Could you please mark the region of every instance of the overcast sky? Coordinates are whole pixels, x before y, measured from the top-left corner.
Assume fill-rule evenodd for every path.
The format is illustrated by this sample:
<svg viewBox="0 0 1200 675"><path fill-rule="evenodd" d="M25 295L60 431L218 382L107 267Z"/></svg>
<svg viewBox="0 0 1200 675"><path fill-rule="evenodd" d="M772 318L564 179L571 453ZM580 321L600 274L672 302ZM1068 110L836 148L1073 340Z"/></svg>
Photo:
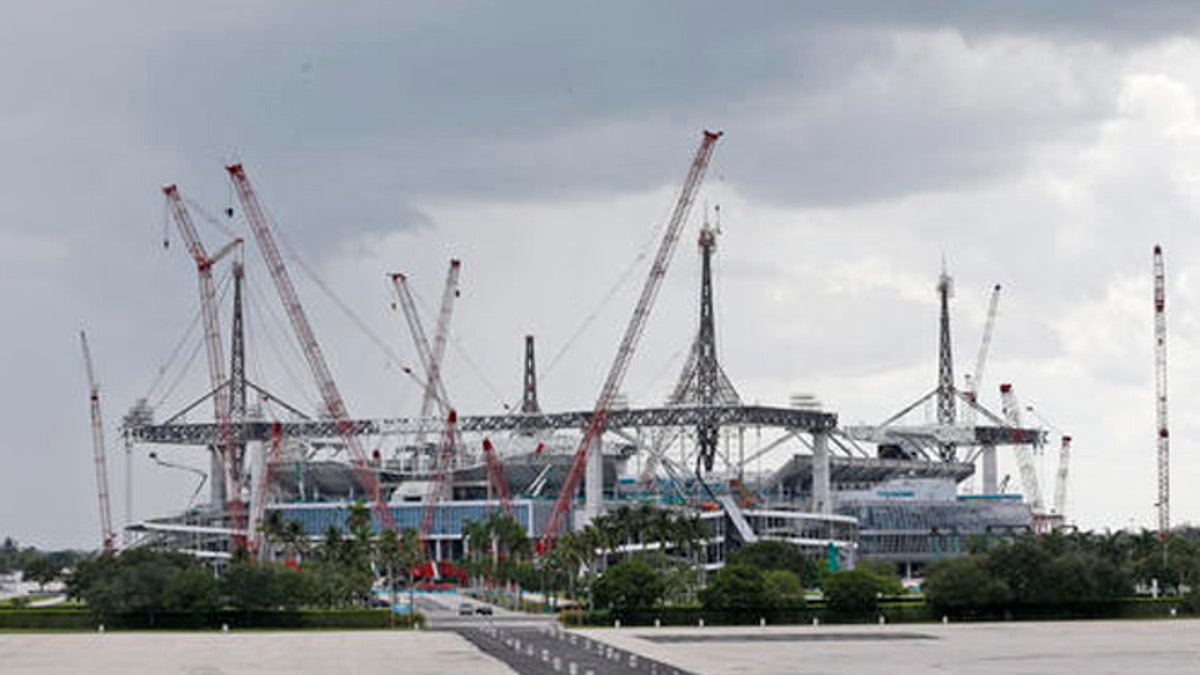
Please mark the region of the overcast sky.
<svg viewBox="0 0 1200 675"><path fill-rule="evenodd" d="M1200 371L1196 348L1200 197L1200 6L1187 2L534 3L320 3L244 1L233 3L87 2L5 3L0 9L0 237L0 534L48 547L91 547L98 539L87 399L77 332L86 326L103 390L116 518L122 520L123 466L116 422L134 399L152 393L161 417L205 391L202 354L175 387L154 381L196 313L195 272L165 215L160 187L174 181L199 205L217 214L233 198L222 165L241 160L296 253L403 359L414 359L385 285L385 272L405 270L428 308L436 304L448 257L465 261L446 378L461 410L482 414L519 401L522 335L537 334L545 409L590 408L611 360L655 243L704 127L724 130L696 211L719 204L723 213L717 272L719 344L724 366L746 400L782 405L797 391L815 395L845 423L878 422L934 387L936 376L936 281L943 258L956 283L953 323L957 374L973 368L991 285L1004 285L982 402L999 411L997 384L1005 380L1050 423L1076 437L1068 513L1084 528L1152 526L1156 496L1151 249L1161 242L1167 255L1175 523L1200 521L1200 495L1185 489L1196 475L1200 420L1189 392ZM298 270L293 270L318 335L355 417L415 414L420 394L382 350ZM694 332L697 270L694 221L684 237L624 390L635 404L655 404L669 389ZM285 325L256 250L248 246L252 373L300 405L317 399L299 357L280 339ZM146 517L182 508L195 482L187 473L157 469L138 449L134 516ZM1049 499L1057 452L1038 457ZM230 236L198 218L210 250ZM171 460L205 466L190 450L162 450ZM1001 475L1018 471L1003 450Z"/></svg>

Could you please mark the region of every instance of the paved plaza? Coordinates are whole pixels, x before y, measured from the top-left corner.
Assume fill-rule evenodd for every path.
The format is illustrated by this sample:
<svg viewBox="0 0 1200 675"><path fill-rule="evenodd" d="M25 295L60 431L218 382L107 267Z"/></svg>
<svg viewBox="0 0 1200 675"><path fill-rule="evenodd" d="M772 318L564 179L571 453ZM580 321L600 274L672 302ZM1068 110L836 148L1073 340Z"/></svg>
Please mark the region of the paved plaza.
<svg viewBox="0 0 1200 675"><path fill-rule="evenodd" d="M0 672L4 675L129 675L135 673L152 673L156 675L301 675L370 673L374 674L439 675L462 673L473 675L510 675L515 672L454 633L429 631L369 631L347 632L306 631L286 632L249 631L224 634L213 632L140 632L99 634L45 633L0 633Z"/></svg>
<svg viewBox="0 0 1200 675"><path fill-rule="evenodd" d="M833 673L954 673L986 675L1018 673L1119 674L1200 673L1200 620L1177 620L874 626L799 626L756 628L677 628L593 629L571 632L694 673L714 674ZM0 671L3 675L173 673L188 675L376 673L492 675L515 672L452 631L268 632L251 631L230 633L158 632L91 634L67 633L0 633Z"/></svg>
<svg viewBox="0 0 1200 675"><path fill-rule="evenodd" d="M715 675L804 673L857 674L957 673L967 675L1006 675L1014 673L1066 673L1074 675L1200 673L1200 620L1147 620L1141 621L1019 622L975 624L908 624L892 626L796 626L771 628L595 629L580 632L620 647L691 671Z"/></svg>

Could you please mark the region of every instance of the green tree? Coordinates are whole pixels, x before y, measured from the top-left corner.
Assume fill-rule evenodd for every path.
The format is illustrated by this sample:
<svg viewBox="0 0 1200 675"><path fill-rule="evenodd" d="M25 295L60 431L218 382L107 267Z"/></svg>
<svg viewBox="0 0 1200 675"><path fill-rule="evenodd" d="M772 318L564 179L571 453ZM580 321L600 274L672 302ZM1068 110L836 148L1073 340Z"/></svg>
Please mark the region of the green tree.
<svg viewBox="0 0 1200 675"><path fill-rule="evenodd" d="M700 593L700 599L704 609L715 610L737 610L762 609L770 606L763 574L757 567L741 564L727 564L709 580L708 584Z"/></svg>
<svg viewBox="0 0 1200 675"><path fill-rule="evenodd" d="M43 590L46 584L58 580L62 575L62 568L49 555L37 555L23 565L22 571L25 579L38 583Z"/></svg>
<svg viewBox="0 0 1200 675"><path fill-rule="evenodd" d="M248 561L229 565L221 582L221 591L226 603L235 609L242 610L268 610L278 608L282 603L283 586L278 577L277 568L271 565Z"/></svg>
<svg viewBox="0 0 1200 675"><path fill-rule="evenodd" d="M783 541L763 540L741 547L728 556L728 563L750 565L764 572L772 570L782 570L790 572L796 576L805 587L810 587L816 584L820 576L820 567L815 561L801 553L796 546Z"/></svg>
<svg viewBox="0 0 1200 675"><path fill-rule="evenodd" d="M218 610L221 605L218 582L212 571L202 564L183 565L174 575L167 579L164 591L163 607L166 611L173 612L197 614L207 614Z"/></svg>
<svg viewBox="0 0 1200 675"><path fill-rule="evenodd" d="M855 568L874 575L877 580L880 592L885 596L895 596L904 594L905 590L901 582L895 565L886 561L868 558L857 562Z"/></svg>
<svg viewBox="0 0 1200 675"><path fill-rule="evenodd" d="M1004 607L1010 602L1011 594L1005 582L991 573L986 555L965 555L959 557L942 560L930 567L925 577L922 589L929 605L939 612L958 615L988 612Z"/></svg>
<svg viewBox="0 0 1200 675"><path fill-rule="evenodd" d="M823 586L826 605L832 613L845 617L863 617L873 615L878 610L878 598L881 591L880 579L872 572L861 570L848 570L831 573L824 578Z"/></svg>
<svg viewBox="0 0 1200 675"><path fill-rule="evenodd" d="M805 591L798 577L792 572L785 570L770 570L763 573L764 587L768 605L773 608L784 609L802 608L805 604Z"/></svg>
<svg viewBox="0 0 1200 675"><path fill-rule="evenodd" d="M596 608L622 611L646 609L656 606L661 600L665 590L663 579L657 571L640 559L632 559L609 567L593 584L592 589Z"/></svg>
<svg viewBox="0 0 1200 675"><path fill-rule="evenodd" d="M137 547L117 554L106 554L79 564L68 580L68 593L71 597L85 601L92 612L102 618L129 614L147 616L152 626L156 616L165 611L182 612L209 612L218 603L217 582L209 567L182 553Z"/></svg>

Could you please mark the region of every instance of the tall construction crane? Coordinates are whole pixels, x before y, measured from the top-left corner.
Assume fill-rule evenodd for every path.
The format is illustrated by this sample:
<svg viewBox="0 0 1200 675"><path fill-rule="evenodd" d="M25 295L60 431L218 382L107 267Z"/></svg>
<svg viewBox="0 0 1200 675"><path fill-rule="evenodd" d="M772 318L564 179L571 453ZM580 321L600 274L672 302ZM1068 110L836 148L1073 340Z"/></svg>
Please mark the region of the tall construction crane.
<svg viewBox="0 0 1200 675"><path fill-rule="evenodd" d="M261 473L251 501L251 510L249 525L253 535L253 551L262 552L262 544L265 534L261 529L270 485L279 462L280 449L282 440L282 425L278 422L274 422L271 429L269 450L263 464Z"/></svg>
<svg viewBox="0 0 1200 675"><path fill-rule="evenodd" d="M459 294L458 283L461 266L459 259L451 259L446 278L437 322L435 326L434 339L430 353L430 361L427 367L426 385L420 414L422 419L426 418L431 414L436 392L435 384L440 378L441 367L448 337L449 324L455 301Z"/></svg>
<svg viewBox="0 0 1200 675"><path fill-rule="evenodd" d="M586 469L590 453L599 452L598 442L605 428L611 404L624 378L656 297L684 223L688 215L712 154L715 144L723 133L704 130L701 144L693 160L646 281L608 375L599 395L590 420L559 493L550 517L536 548L539 555L548 553L555 541Z"/></svg>
<svg viewBox="0 0 1200 675"><path fill-rule="evenodd" d="M514 516L509 485L504 473L503 466L490 439L484 438L482 445L490 484L500 502L503 512L510 516Z"/></svg>
<svg viewBox="0 0 1200 675"><path fill-rule="evenodd" d="M85 332L80 332L82 349L89 386L90 418L99 505L99 516L102 539L102 548L104 552L113 551L115 536L112 526L104 437L98 384L95 378L90 352Z"/></svg>
<svg viewBox="0 0 1200 675"><path fill-rule="evenodd" d="M992 339L1001 289L1001 284L995 284L992 290L982 336L973 374L968 374L966 397L973 403L977 403L977 396L980 389ZM964 416L968 426L973 426L976 416L976 412L973 406L967 406Z"/></svg>
<svg viewBox="0 0 1200 675"><path fill-rule="evenodd" d="M222 484L225 502L235 529L243 528L241 498L241 472L232 441L230 405L230 390L226 382L215 287L212 275L213 266L242 243L241 239L232 240L211 257L207 253L176 185L172 184L162 187L170 210L189 253L196 265L211 390L214 403L214 415L218 430L218 444L217 451L223 475Z"/></svg>
<svg viewBox="0 0 1200 675"><path fill-rule="evenodd" d="M1167 332L1165 309L1165 276L1161 245L1156 245L1153 250L1154 288L1154 313L1156 396L1158 493L1157 509L1158 521L1158 533L1161 540L1165 541L1170 531L1170 500L1168 408L1167 371Z"/></svg>
<svg viewBox="0 0 1200 675"><path fill-rule="evenodd" d="M445 426L435 466L434 478L430 483L423 506L421 523L419 532L423 547L428 547L428 540L432 530L438 505L446 492L449 481L449 475L454 452L457 417L456 411L452 409L447 413ZM435 563L434 570L438 569Z"/></svg>
<svg viewBox="0 0 1200 675"><path fill-rule="evenodd" d="M1034 514L1042 514L1044 510L1043 502L1030 446L1023 444L1017 444L1014 449L1020 472L1023 490ZM1001 383L1000 388L1003 414L1009 425L1015 429L1022 428L1020 409L1011 383Z"/></svg>
<svg viewBox="0 0 1200 675"><path fill-rule="evenodd" d="M443 414L450 408L443 382L440 376L440 368L435 367L434 351L425 333L414 298L408 286L406 274L397 272L390 275L404 316L409 328L421 367L425 371L427 385L426 394L439 403Z"/></svg>
<svg viewBox="0 0 1200 675"><path fill-rule="evenodd" d="M275 241L267 216L241 164L234 164L226 167L257 243L301 347L330 417L335 423L348 451L360 482L366 492L372 496L376 513L382 527L395 530L395 522L377 478L369 466L368 459L354 431L354 425L332 375L288 273L282 256Z"/></svg>

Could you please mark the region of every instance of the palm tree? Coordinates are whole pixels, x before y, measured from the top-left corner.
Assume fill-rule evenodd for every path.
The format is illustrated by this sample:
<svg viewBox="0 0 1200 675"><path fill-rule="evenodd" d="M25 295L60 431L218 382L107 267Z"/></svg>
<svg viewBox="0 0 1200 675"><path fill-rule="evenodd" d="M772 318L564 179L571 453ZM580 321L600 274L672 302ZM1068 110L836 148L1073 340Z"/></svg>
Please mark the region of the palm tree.
<svg viewBox="0 0 1200 675"><path fill-rule="evenodd" d="M296 562L300 558L307 554L308 545L308 540L301 522L296 520L288 520L285 525L281 536L289 561Z"/></svg>
<svg viewBox="0 0 1200 675"><path fill-rule="evenodd" d="M491 514L486 522L487 526L493 537L499 550L515 561L525 558L532 552L531 542L524 527L511 516L498 510Z"/></svg>
<svg viewBox="0 0 1200 675"><path fill-rule="evenodd" d="M467 547L467 558L470 569L476 577L484 576L484 570L492 566L486 565L486 561L491 557L492 541L491 531L487 521L479 521L469 520L463 523L463 534Z"/></svg>
<svg viewBox="0 0 1200 675"><path fill-rule="evenodd" d="M258 524L258 529L262 533L266 551L259 551L260 555L269 560L274 560L276 549L284 540L285 523L281 512L276 510L270 510Z"/></svg>

